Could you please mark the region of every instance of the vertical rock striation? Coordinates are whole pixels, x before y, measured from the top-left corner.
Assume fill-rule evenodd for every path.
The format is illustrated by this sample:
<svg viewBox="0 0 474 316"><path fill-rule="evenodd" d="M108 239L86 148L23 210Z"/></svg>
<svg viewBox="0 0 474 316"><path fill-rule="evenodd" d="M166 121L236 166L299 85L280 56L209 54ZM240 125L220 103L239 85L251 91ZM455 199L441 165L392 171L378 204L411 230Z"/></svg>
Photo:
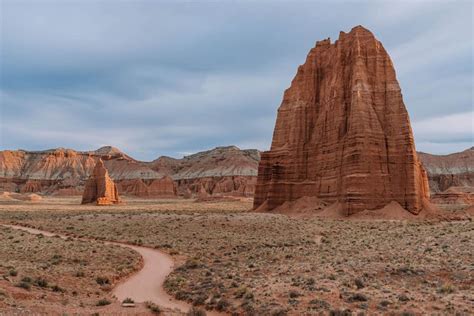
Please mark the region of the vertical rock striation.
<svg viewBox="0 0 474 316"><path fill-rule="evenodd" d="M394 200L416 215L423 207L424 199L430 197L426 173L418 160L409 119L391 59L382 45L371 32L361 26L357 26L348 33L341 32L338 40L332 45L329 39L317 42L308 55L305 63L299 67L289 89L285 91L282 103L279 109L270 150L262 154L259 166L254 204L254 208L270 210L287 201L295 200L304 196L314 196L330 202L340 202L347 216L362 210L380 208Z"/></svg>
<svg viewBox="0 0 474 316"><path fill-rule="evenodd" d="M96 203L98 205L107 205L116 204L120 203L117 188L113 180L109 177L108 172L104 165L102 159L99 159L96 164L92 173L90 177L86 182L82 199L82 204L92 203Z"/></svg>

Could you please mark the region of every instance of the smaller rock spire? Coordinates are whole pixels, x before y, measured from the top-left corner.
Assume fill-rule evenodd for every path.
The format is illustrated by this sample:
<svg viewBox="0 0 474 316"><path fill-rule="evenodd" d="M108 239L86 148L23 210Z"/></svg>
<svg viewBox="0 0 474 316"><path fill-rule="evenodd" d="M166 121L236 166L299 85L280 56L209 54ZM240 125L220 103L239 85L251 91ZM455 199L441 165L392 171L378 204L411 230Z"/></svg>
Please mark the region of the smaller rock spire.
<svg viewBox="0 0 474 316"><path fill-rule="evenodd" d="M119 197L117 188L113 180L109 177L107 169L106 169L103 161L99 158L90 177L86 183L85 186L82 200L82 204L95 203L98 205L108 205L117 204L121 202Z"/></svg>

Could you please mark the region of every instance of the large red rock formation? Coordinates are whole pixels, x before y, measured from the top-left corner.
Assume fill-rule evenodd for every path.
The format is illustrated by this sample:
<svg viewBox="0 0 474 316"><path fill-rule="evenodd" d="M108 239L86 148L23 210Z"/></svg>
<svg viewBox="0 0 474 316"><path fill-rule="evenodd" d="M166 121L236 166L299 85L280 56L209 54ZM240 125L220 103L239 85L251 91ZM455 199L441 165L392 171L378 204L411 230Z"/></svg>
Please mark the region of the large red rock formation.
<svg viewBox="0 0 474 316"><path fill-rule="evenodd" d="M285 91L282 103L279 109L270 151L263 152L259 166L254 206L272 210L286 201L295 200L304 196L314 196L326 201L340 202L346 215L350 215L365 209L376 209L394 201L416 215L423 207L424 199L430 197L426 173L418 160L408 116L391 59L381 43L365 28L359 26L352 29L348 34L341 32L338 40L332 45L329 39L318 42L308 55L305 63L299 67L289 89Z"/></svg>
<svg viewBox="0 0 474 316"><path fill-rule="evenodd" d="M107 205L116 204L120 202L117 189L112 179L109 177L108 172L103 163L102 159L99 159L96 164L92 173L92 174L86 183L82 199L82 204L92 203L96 203L98 205Z"/></svg>

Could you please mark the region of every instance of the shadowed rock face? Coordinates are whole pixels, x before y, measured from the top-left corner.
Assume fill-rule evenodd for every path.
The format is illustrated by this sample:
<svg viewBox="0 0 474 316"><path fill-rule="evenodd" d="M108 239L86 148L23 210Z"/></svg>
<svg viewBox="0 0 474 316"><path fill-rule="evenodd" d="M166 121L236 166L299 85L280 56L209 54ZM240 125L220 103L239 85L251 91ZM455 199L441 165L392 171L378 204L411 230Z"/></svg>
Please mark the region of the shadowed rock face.
<svg viewBox="0 0 474 316"><path fill-rule="evenodd" d="M82 204L92 203L96 203L98 205L105 205L118 204L120 201L118 194L117 188L115 184L111 178L110 178L102 160L103 159L99 159L96 164L93 171L91 176L86 182L82 200Z"/></svg>
<svg viewBox="0 0 474 316"><path fill-rule="evenodd" d="M380 208L392 201L396 201L404 208L417 215L423 207L423 200L429 197L427 176L417 157L410 123L391 59L380 42L365 28L359 26L352 29L348 34L341 32L338 40L332 45L329 39L318 42L308 55L305 64L299 67L290 87L285 91L282 103L279 109L270 151L263 152L259 166L254 208L262 207L270 210L284 203L305 196L314 196L330 202L340 201L347 215L366 209Z"/></svg>

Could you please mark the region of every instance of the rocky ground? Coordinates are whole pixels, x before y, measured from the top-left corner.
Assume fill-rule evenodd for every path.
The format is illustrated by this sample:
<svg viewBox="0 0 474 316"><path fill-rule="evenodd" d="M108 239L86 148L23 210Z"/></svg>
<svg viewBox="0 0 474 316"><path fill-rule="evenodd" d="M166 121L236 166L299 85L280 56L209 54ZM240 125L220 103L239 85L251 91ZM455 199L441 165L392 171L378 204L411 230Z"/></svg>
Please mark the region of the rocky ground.
<svg viewBox="0 0 474 316"><path fill-rule="evenodd" d="M420 313L439 314L470 314L474 312L474 250L474 223L470 221L449 222L367 221L332 220L317 218L295 218L274 214L250 213L251 200L198 203L183 200L151 201L133 200L124 205L103 208L75 205L76 201L56 199L35 203L0 204L0 221L28 225L46 230L101 239L130 242L164 250L174 257L180 266L167 278L166 289L176 297L199 306L238 314L261 315L341 314L350 311L355 314L416 314ZM19 245L28 244L17 232L6 231ZM94 257L88 256L91 276L95 266ZM49 283L57 283L69 292L74 290L53 279ZM8 273L8 267L2 261L3 273ZM88 304L93 304L100 296L93 296ZM10 295L10 289L4 289L4 298ZM74 247L64 247L73 252ZM18 277L24 274L19 270Z"/></svg>

